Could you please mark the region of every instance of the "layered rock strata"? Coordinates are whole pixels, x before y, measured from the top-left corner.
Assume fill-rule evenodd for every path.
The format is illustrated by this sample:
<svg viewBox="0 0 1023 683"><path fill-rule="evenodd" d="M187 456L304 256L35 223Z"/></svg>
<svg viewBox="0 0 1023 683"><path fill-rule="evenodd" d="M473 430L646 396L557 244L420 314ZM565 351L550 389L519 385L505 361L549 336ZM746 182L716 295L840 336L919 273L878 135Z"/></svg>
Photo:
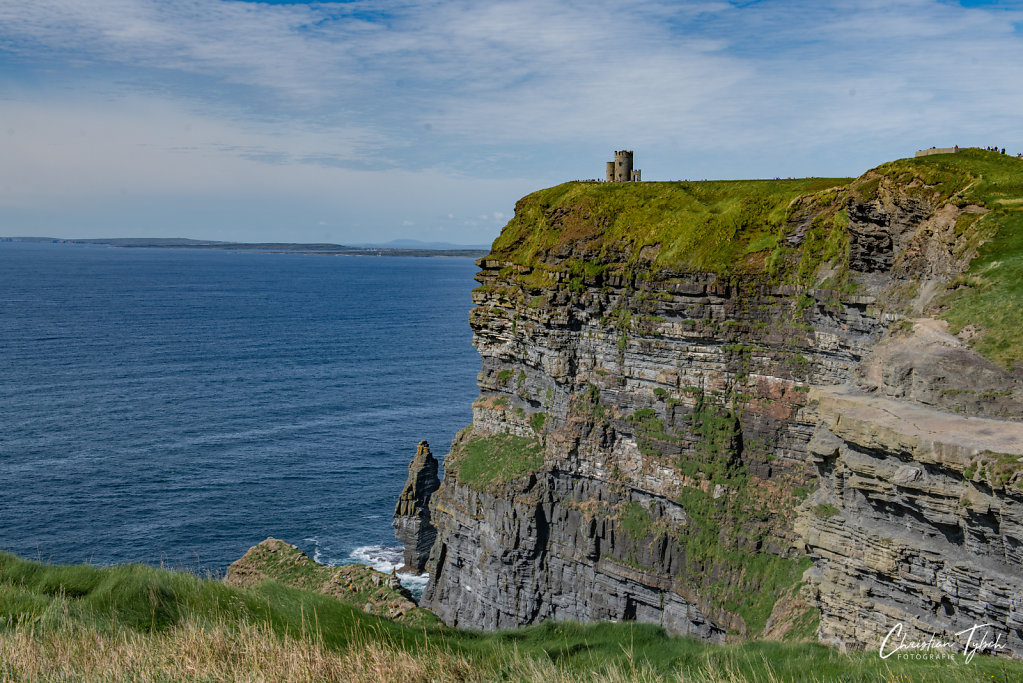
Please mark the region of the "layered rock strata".
<svg viewBox="0 0 1023 683"><path fill-rule="evenodd" d="M762 629L774 603L806 567L791 549L795 539L790 525L776 522L789 517L814 478L804 451L817 419L806 405L810 381L842 382L883 329L862 299L831 300L828 293L750 283L734 286L703 275L670 273L661 281L604 282L581 293L553 292L541 306L521 306L495 297L487 287L511 287L501 263L484 259L472 322L483 363L472 428L453 447L451 474L433 500L439 535L424 603L449 623L496 628L551 619L630 619L661 624L671 631L721 639L728 631L744 634ZM459 455L481 441L505 433L544 443L543 467L522 477L487 485L458 481ZM607 321L627 310L640 319L627 329ZM755 573L748 570L744 559L761 555L767 557ZM798 294L813 302L800 312L792 304ZM802 320L812 320L818 333L810 336ZM774 585L780 575L788 585Z"/></svg>
<svg viewBox="0 0 1023 683"><path fill-rule="evenodd" d="M408 476L395 508L393 524L397 540L404 545L404 562L400 572L419 574L423 573L428 557L436 536L436 530L431 521L429 502L431 496L441 484L438 475L438 461L433 455L426 440L418 444L416 454L409 465Z"/></svg>
<svg viewBox="0 0 1023 683"><path fill-rule="evenodd" d="M820 474L820 487L810 498L796 524L816 562L806 576L814 602L821 608L821 639L851 648L875 647L894 627L909 640L960 642L973 626L982 627L982 634L1012 652L1023 653L1023 469L1023 427L1021 423L960 416L842 388L815 390L821 417L808 451Z"/></svg>

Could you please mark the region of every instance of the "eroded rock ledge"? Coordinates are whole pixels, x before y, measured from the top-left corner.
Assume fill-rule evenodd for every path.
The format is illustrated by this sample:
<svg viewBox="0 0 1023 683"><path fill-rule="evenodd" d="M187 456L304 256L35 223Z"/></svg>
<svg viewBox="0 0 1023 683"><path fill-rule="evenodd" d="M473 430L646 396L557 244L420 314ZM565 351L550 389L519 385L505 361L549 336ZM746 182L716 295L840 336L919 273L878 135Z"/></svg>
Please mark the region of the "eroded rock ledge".
<svg viewBox="0 0 1023 683"><path fill-rule="evenodd" d="M820 634L824 640L855 648L877 645L879 635L902 623L910 639L926 640L928 636L954 641L957 634L976 625L989 625L1011 651L1022 652L1023 604L1023 424L944 413L918 405L863 394L851 388L814 390L821 417L808 450L820 473L820 488L809 498L796 525L816 563L807 575L813 598L821 610Z"/></svg>

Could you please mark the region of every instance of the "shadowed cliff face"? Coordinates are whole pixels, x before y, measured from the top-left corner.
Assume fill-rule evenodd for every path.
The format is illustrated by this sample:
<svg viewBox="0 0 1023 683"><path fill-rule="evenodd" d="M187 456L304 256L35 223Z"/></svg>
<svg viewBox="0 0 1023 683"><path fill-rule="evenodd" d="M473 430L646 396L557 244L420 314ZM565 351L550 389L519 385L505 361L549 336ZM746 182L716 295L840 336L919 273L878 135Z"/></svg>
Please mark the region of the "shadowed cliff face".
<svg viewBox="0 0 1023 683"><path fill-rule="evenodd" d="M627 191L657 194L665 188L553 188L520 201L516 216L481 266L470 320L482 363L472 425L459 434L447 458L445 480L430 502L437 534L428 565L431 577L422 602L449 624L489 629L528 624L548 618L634 620L661 624L671 631L722 640L726 634L817 637L857 647L876 645L898 619L939 635L973 617L993 620L1006 631L1017 628L1014 606L985 607L979 595L946 586L928 590L905 580L897 560L883 573L848 558L888 526L916 524L912 533L882 535L906 557L925 554L919 536L946 535L948 519L919 514L920 502L903 465L927 457L880 439L869 442L869 456L891 465L870 470L884 485L857 486L841 473L863 465L845 454L864 451L839 429L842 411L823 399L823 387L842 387L861 402L930 400L929 411L960 410L995 417L1018 416L1017 377L946 337L916 362L896 348L907 314L924 310L973 257L980 242L960 216L983 216L984 208L953 197L957 188L874 171L853 183L790 196L775 182L764 197L748 182L731 225L694 184L682 184L708 232L733 231L728 261L700 256L707 269L682 268L662 258L674 248L663 234L634 239L618 227L629 210ZM1023 587L1015 555L993 550L967 572L970 543L1015 546L1013 526L992 531L989 517L959 513L962 553L927 555L927 562L957 563L959 575L975 577L999 564L991 595L1006 597ZM936 379L950 358L1004 394L996 404L953 398L971 384L969 371L956 380ZM921 472L949 468L957 473L928 478L940 488L953 479L977 491L986 486L968 464L980 445L963 445L963 463L927 462ZM991 455L1004 482L978 506L1015 511L1014 467ZM658 217L676 239L689 239L678 223ZM536 223L534 235L522 224L523 215ZM886 372L898 356L901 372ZM967 495L953 486L945 498Z"/></svg>
<svg viewBox="0 0 1023 683"><path fill-rule="evenodd" d="M808 561L793 549L792 517L814 479L804 450L816 420L806 404L810 381L842 382L882 328L859 301L798 301L794 289L753 282L726 285L713 276L668 273L661 281L593 283L582 292L558 291L544 294L543 305L521 305L488 291L487 286L514 287L496 262L484 261L472 322L483 363L472 427L453 446L445 482L433 502L439 537L425 602L448 622L481 627L506 627L550 617L572 619L632 619L663 624L673 631L711 637L762 630L777 599L788 597ZM535 471L512 479L482 482L462 475L473 462L475 446L506 432L543 443L544 463ZM820 338L811 338L809 320L820 330Z"/></svg>

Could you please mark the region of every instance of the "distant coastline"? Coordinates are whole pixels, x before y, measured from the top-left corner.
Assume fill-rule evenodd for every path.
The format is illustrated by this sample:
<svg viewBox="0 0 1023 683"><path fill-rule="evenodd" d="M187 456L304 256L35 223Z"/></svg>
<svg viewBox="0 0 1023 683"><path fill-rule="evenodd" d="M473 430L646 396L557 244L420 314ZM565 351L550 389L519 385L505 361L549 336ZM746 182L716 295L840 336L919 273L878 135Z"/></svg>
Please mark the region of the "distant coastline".
<svg viewBox="0 0 1023 683"><path fill-rule="evenodd" d="M453 244L450 248L436 248L431 245L423 247L352 246L327 243L304 244L300 243L246 243L200 240L184 238L113 238L73 239L42 237L15 237L0 237L0 242L14 242L72 244L132 248L210 249L218 250L330 255L389 256L416 257L465 257L478 258L488 254L490 249L479 247L461 247Z"/></svg>

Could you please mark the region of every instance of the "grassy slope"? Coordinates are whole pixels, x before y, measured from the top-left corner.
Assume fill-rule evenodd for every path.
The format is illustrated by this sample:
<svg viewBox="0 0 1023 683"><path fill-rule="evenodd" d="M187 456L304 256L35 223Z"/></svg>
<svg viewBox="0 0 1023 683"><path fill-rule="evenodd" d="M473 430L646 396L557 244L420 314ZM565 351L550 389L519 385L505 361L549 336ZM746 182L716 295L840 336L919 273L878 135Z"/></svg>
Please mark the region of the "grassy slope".
<svg viewBox="0 0 1023 683"><path fill-rule="evenodd" d="M0 679L184 679L201 673L205 680L248 678L338 680L587 680L600 676L609 681L646 680L878 680L899 675L914 681L1016 680L1023 678L1023 663L977 657L972 663L883 662L873 653L847 656L814 644L759 642L722 646L667 636L655 626L628 624L549 624L491 634L460 631L439 625L414 628L365 614L349 603L268 582L247 590L184 574L135 565L106 568L43 565L0 553L0 675Z"/></svg>
<svg viewBox="0 0 1023 683"><path fill-rule="evenodd" d="M916 160L915 166L942 175L969 174L972 182L961 194L961 202L980 204L990 211L972 227L984 242L965 276L958 279L942 302L945 309L942 314L956 332L972 323L981 333L973 343L975 349L992 360L1009 367L1023 362L1023 344L1019 344L1019 333L1023 328L1023 160L985 151L972 150L953 155L937 155Z"/></svg>
<svg viewBox="0 0 1023 683"><path fill-rule="evenodd" d="M808 179L790 180L647 182L638 184L568 183L536 192L519 201L515 215L494 243L492 255L523 265L535 265L558 246L589 241L594 249L614 259L621 250L636 257L643 246L658 245L656 263L681 269L728 273L741 261L751 243L761 240L765 246L773 246L772 237L784 223L791 202L798 197L849 184L851 179Z"/></svg>
<svg viewBox="0 0 1023 683"><path fill-rule="evenodd" d="M506 434L491 435L469 435L466 439L455 444L446 459L446 471L454 474L461 483L469 484L478 490L485 490L535 471L543 465L544 455L543 446L539 439Z"/></svg>

